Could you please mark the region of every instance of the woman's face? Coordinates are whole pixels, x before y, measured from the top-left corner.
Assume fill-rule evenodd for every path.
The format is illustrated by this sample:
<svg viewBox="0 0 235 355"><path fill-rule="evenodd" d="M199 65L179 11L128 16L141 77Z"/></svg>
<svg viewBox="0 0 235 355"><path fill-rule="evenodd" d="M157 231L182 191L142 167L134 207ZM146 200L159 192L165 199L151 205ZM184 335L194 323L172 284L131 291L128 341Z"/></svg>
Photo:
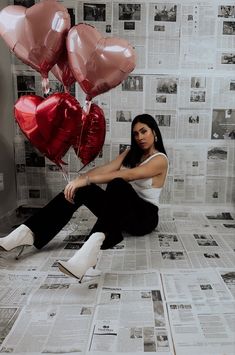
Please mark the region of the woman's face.
<svg viewBox="0 0 235 355"><path fill-rule="evenodd" d="M153 147L154 145L154 141L155 137L152 129L147 125L143 123L139 122L135 124L133 128L133 135L136 142L139 147L144 150L147 150Z"/></svg>

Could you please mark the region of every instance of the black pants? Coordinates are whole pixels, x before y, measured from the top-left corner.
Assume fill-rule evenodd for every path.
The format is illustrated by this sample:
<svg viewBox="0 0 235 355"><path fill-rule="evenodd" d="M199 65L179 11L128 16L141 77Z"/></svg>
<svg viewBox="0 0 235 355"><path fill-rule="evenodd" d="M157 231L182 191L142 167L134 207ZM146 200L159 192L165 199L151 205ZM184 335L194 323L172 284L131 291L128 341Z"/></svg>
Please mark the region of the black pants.
<svg viewBox="0 0 235 355"><path fill-rule="evenodd" d="M69 221L74 213L80 206L84 205L97 217L97 221L91 230L90 235L95 232L103 232L107 235L101 249L107 249L119 243L123 239L121 231L125 231L133 235L140 236L151 232L158 225L158 207L140 198L129 183L120 178L116 178L107 184L106 191L94 184L80 188L76 192L73 204L66 200L63 192L60 193L44 207L23 223L30 228L34 234L34 246L39 249L48 243Z"/></svg>

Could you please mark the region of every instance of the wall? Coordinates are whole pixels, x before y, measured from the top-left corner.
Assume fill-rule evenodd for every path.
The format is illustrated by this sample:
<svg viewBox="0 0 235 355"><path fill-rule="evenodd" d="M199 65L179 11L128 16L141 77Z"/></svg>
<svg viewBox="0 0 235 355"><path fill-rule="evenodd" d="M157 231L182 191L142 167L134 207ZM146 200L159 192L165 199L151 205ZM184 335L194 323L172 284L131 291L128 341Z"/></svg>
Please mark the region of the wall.
<svg viewBox="0 0 235 355"><path fill-rule="evenodd" d="M13 111L13 99L12 80L11 65L10 52L1 38L0 41L0 51L1 55L0 64L0 136L0 174L3 174L3 178L4 190L0 184L0 216L2 216L8 212L14 210L16 206L16 180L15 175L14 152L13 148L14 128L14 121L12 113ZM1 0L0 5L0 9L6 6L8 2L4 0Z"/></svg>
<svg viewBox="0 0 235 355"><path fill-rule="evenodd" d="M234 204L235 198L234 180L235 172L235 98L235 79L234 75L235 63L235 7L233 1L200 1L180 0L176 2L163 0L158 2L150 1L137 2L133 0L119 2L113 1L89 1L89 3L75 0L59 1L69 8L74 24L84 22L91 24L106 37L111 36L126 38L135 48L137 55L137 64L134 72L119 86L102 95L98 95L93 100L104 110L107 130L105 143L102 153L90 166L100 165L112 158L129 144L131 119L137 114L145 112L154 116L161 129L170 162L170 169L167 184L161 199L162 204L219 205L227 205ZM16 139L16 160L17 168L18 204L44 204L67 183L59 168L40 155L25 140L18 128ZM13 57L13 78L15 98L31 93L42 95L40 75ZM82 166L72 148L64 158L68 164L65 168L72 179ZM58 92L62 87L50 73L50 85L52 92ZM83 106L84 94L76 83L76 97ZM120 118L124 112L125 122Z"/></svg>

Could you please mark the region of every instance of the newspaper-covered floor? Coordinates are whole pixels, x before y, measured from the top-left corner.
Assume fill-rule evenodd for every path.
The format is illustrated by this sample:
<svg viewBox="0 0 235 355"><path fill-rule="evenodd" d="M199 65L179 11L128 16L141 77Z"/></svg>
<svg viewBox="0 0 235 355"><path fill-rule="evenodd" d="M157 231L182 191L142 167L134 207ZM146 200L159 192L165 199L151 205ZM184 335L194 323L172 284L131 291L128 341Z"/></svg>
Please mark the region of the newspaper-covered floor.
<svg viewBox="0 0 235 355"><path fill-rule="evenodd" d="M0 353L35 354L109 354L141 354L148 353L170 355L234 355L235 351L235 240L234 236L235 222L235 211L228 208L217 207L213 211L194 207L178 208L164 206L160 213L160 224L154 232L143 237L133 237L125 235L125 240L112 249L101 252L95 269L89 269L82 283L59 272L57 265L57 259L67 260L80 248L91 226L96 221L87 209L83 209L76 213L71 221L47 247L38 252L33 246L27 248L20 259L16 261L17 249L9 253L0 252Z"/></svg>

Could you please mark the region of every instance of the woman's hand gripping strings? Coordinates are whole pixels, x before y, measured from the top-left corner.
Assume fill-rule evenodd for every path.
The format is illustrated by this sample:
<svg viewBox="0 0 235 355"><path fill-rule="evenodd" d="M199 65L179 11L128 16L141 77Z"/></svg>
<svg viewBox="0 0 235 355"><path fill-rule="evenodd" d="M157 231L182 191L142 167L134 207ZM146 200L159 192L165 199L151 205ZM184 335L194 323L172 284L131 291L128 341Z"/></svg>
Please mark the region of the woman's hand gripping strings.
<svg viewBox="0 0 235 355"><path fill-rule="evenodd" d="M67 184L64 190L65 199L71 203L74 203L74 197L75 193L78 188L86 186L91 184L90 183L89 176L84 174L79 176L78 177Z"/></svg>

